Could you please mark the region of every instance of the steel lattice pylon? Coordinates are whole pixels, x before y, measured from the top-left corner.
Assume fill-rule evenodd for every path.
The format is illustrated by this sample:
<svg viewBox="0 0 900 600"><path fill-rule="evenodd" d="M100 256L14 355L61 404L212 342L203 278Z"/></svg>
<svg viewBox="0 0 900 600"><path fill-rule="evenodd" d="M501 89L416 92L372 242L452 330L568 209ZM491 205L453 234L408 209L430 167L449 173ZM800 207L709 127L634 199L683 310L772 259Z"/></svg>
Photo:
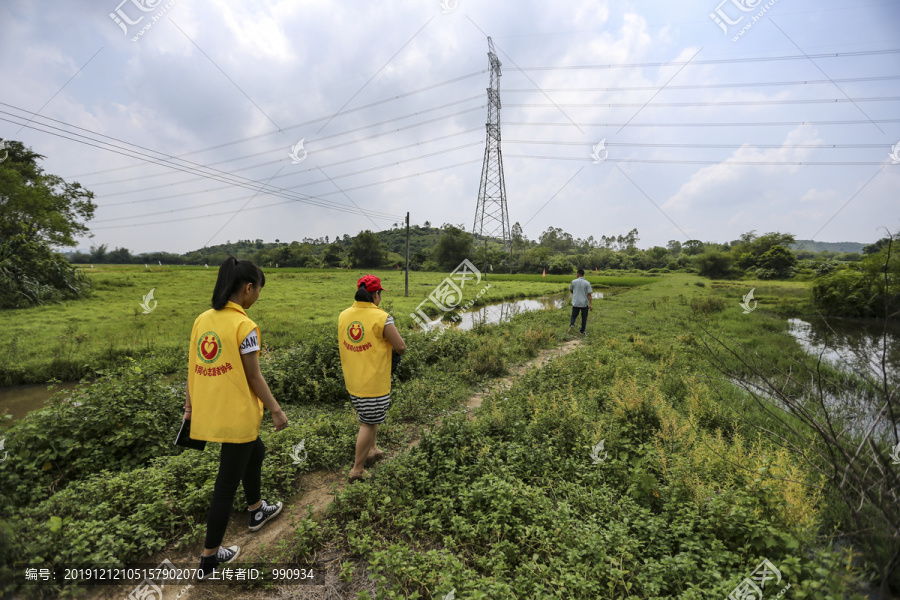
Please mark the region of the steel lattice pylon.
<svg viewBox="0 0 900 600"><path fill-rule="evenodd" d="M488 55L491 69L490 86L487 90L488 96L488 116L486 126L486 138L483 168L480 183L473 233L483 239L486 249L488 236L502 239L504 252L511 252L510 233L501 147L500 114L501 107L499 85L501 73L501 64L494 50L492 39L488 37L489 51Z"/></svg>

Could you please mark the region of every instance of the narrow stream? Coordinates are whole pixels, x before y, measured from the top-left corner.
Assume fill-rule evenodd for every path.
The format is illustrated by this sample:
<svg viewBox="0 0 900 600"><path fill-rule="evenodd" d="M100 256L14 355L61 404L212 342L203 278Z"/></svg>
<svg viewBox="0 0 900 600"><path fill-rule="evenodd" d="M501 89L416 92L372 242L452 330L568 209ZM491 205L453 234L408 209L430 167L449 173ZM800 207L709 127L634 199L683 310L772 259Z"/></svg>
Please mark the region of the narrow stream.
<svg viewBox="0 0 900 600"><path fill-rule="evenodd" d="M884 324L874 321L849 321L834 319L830 320L816 319L803 320L794 318L789 320L789 332L809 354L816 356L821 355L823 360L847 372L866 373L870 376L875 375L880 379L882 371L882 354L885 354L885 369L889 379L897 379L900 374L900 323L892 322L888 324L885 351Z"/></svg>
<svg viewBox="0 0 900 600"><path fill-rule="evenodd" d="M20 419L29 412L44 407L47 400L55 393L63 389L74 389L80 382L66 382L54 384L50 389L51 384L27 384L4 387L0 387L0 415L6 413L12 415L12 421Z"/></svg>
<svg viewBox="0 0 900 600"><path fill-rule="evenodd" d="M900 324L889 322L886 337L884 324L873 321L852 321L813 319L808 320L790 319L788 331L811 357L819 357L833 367L847 373L853 373L872 381L879 390L886 375L889 386L893 385L900 375ZM876 408L884 401L880 392L841 387L837 391L823 392L823 400L832 417L843 420L855 435L859 435L873 426L876 438L890 435L891 427L889 420L876 416Z"/></svg>
<svg viewBox="0 0 900 600"><path fill-rule="evenodd" d="M569 295L553 295L487 304L464 311L456 312L460 318L456 323L456 328L463 330L468 330L480 325L491 325L507 321L515 315L534 310L559 309L570 303ZM593 292L592 299L600 299L604 297L603 292Z"/></svg>

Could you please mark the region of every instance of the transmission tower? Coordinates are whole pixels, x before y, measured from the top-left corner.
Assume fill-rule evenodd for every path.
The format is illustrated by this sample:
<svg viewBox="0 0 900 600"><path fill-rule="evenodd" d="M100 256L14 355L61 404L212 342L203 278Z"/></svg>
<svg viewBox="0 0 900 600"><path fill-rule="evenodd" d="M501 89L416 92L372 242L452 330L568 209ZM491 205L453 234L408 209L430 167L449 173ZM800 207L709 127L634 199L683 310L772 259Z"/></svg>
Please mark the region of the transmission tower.
<svg viewBox="0 0 900 600"><path fill-rule="evenodd" d="M488 55L491 69L490 86L487 90L488 98L488 113L487 118L485 151L473 232L482 237L486 250L488 237L502 238L504 252L511 252L510 232L501 147L500 114L501 103L499 86L501 73L501 64L494 50L492 39L488 37L489 50Z"/></svg>

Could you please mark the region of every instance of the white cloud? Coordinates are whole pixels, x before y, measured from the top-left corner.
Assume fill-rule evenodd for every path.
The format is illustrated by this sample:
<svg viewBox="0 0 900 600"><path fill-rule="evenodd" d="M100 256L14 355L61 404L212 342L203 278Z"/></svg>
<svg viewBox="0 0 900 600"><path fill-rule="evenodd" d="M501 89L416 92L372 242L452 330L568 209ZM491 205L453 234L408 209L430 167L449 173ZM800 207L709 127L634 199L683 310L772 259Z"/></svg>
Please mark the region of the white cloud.
<svg viewBox="0 0 900 600"><path fill-rule="evenodd" d="M808 159L813 154L813 149L792 147L822 143L816 132L808 126L800 126L789 133L780 147L767 149L743 146L734 151L730 157L717 164L701 168L663 205L663 209L682 214L712 206L720 206L731 198L739 197L743 202L753 203L764 197L786 202L796 199L791 185L786 184L801 168L798 164ZM758 166L740 165L741 162L771 163Z"/></svg>
<svg viewBox="0 0 900 600"><path fill-rule="evenodd" d="M262 183L285 164L274 184L345 206L350 202L313 167L321 166L360 207L392 214L383 227L410 211L415 222L472 224L481 172L488 79L485 34L501 49L503 144L510 219L524 223L582 166L583 170L525 230L534 239L551 224L582 238L640 230L643 245L660 245L683 234L616 170L620 166L691 238L730 240L746 229L791 231L801 237L814 234L869 177L877 166L740 166L738 161L882 161L900 133L895 124L882 124L883 137L871 124L811 127L667 126L686 123L853 120L862 118L849 103L672 107L667 103L753 102L840 97L832 83L678 89L682 86L823 79L813 64L805 60L616 68L519 70L515 68L684 62L702 48L694 62L797 53L771 27L760 25L732 45L709 19L707 2L626 4L583 0L563 5L530 0L514 3L460 1L456 10L442 15L439 1L400 0L384 3L277 0L252 0L239 5L221 0L181 0L137 42L131 42L108 16L119 1L50 3L48 8L17 0L0 5L0 101L35 111L52 98L42 114L158 152L175 155ZM209 191L225 184L166 169L59 137L0 121L0 137L20 139L47 157L46 170L63 175L95 173L78 179L97 194L97 220L131 215L122 225L166 219L140 215L195 206L195 210L173 213L168 224L106 230L96 223L94 242L143 250L189 251L213 234L252 191L239 188ZM215 239L303 239L373 228L368 218L296 203L253 212L252 207L282 200L262 194ZM890 17L824 0L822 13L795 14L796 42L811 52L891 47ZM870 241L877 227L896 213L897 170L890 164L821 234ZM821 63L833 78L889 76L894 55ZM896 81L842 85L852 97L899 96ZM861 103L873 118L893 118L897 102ZM287 151L303 136L310 155L301 165L291 165ZM795 144L877 144L877 149L796 149ZM602 165L591 164L591 146L606 137L611 159ZM344 106L364 109L290 129L286 128L332 114ZM743 145L740 149L696 148L697 143ZM659 88L675 75L666 89L587 91L603 88ZM678 161L716 160L704 168ZM97 58L65 84L100 47ZM208 55L208 59L175 27L175 23ZM617 163L619 159L663 161Z"/></svg>

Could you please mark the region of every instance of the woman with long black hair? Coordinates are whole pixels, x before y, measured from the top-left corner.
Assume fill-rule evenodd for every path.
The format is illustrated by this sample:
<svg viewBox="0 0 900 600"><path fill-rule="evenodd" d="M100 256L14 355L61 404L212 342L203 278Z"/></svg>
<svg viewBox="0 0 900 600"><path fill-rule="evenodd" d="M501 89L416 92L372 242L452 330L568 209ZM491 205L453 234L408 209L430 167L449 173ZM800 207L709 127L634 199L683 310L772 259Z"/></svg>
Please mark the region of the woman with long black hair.
<svg viewBox="0 0 900 600"><path fill-rule="evenodd" d="M207 533L200 561L200 579L206 578L219 565L231 562L240 552L239 546L223 547L222 543L232 508L238 484L242 483L248 507L250 531L256 531L282 511L282 502L271 505L261 498L261 468L266 449L259 436L264 407L271 411L275 432L287 427L287 418L268 388L259 368L260 330L244 311L257 301L266 280L262 270L254 263L229 256L220 267L212 298L212 308L201 314L194 322L191 338L187 392L184 418L191 421L190 438L221 443L219 468L207 520Z"/></svg>

